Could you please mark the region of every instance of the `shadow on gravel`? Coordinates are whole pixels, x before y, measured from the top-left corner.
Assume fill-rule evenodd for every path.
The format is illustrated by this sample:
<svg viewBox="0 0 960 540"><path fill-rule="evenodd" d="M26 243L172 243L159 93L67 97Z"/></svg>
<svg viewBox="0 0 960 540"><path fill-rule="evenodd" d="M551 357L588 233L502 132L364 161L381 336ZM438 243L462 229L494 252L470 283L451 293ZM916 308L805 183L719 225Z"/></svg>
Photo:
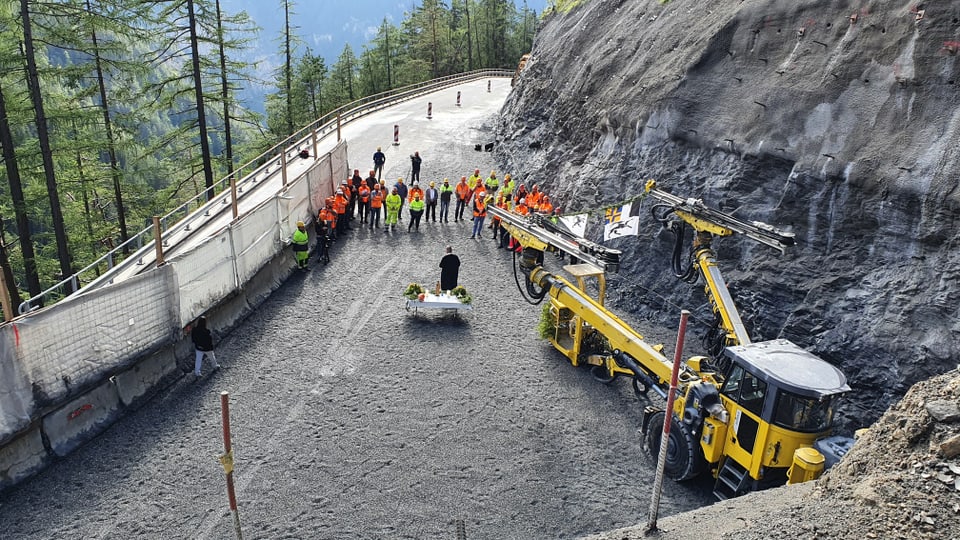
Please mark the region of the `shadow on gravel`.
<svg viewBox="0 0 960 540"><path fill-rule="evenodd" d="M415 314L411 313L405 318L401 329L403 333L415 339L421 339L424 331L438 331L443 333L442 337L445 339L461 337L468 335L471 329L471 323L461 316L451 314L431 313L423 313Z"/></svg>

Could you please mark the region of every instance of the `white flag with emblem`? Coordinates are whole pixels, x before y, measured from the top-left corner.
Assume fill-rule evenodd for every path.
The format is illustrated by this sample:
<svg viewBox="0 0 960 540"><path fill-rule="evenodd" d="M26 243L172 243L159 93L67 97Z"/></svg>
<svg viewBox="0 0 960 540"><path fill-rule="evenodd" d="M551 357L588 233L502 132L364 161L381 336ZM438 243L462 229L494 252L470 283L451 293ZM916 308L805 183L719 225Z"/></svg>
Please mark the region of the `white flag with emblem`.
<svg viewBox="0 0 960 540"><path fill-rule="evenodd" d="M636 236L639 232L639 204L627 203L621 206L606 209L604 221L604 239L605 241L626 236Z"/></svg>
<svg viewBox="0 0 960 540"><path fill-rule="evenodd" d="M584 237L587 223L588 213L581 213L576 215L564 216L560 216L559 219L562 224L575 235L580 237Z"/></svg>

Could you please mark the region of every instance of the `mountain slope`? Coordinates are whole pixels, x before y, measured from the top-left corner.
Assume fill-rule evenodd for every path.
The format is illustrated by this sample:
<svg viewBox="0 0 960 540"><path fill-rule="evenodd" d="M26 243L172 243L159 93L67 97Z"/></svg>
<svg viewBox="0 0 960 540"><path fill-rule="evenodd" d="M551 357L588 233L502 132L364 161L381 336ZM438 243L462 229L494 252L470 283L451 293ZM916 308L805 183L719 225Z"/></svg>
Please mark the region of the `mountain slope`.
<svg viewBox="0 0 960 540"><path fill-rule="evenodd" d="M958 352L958 256L951 248L957 239L960 96L956 91L959 3L919 5L891 1L761 0L713 3L678 1L668 2L590 1L567 14L549 17L537 36L532 57L506 104L498 130L500 156L523 182L544 184L567 213L600 208L640 194L648 177L675 194L703 198L707 205L796 231L799 246L785 258L741 238L717 241L719 263L755 339L788 338L844 369L854 390L840 418L847 431L871 423L913 383L954 367ZM712 320L700 286L686 287L669 272L670 243L657 236L659 224L645 217L639 239L618 240L627 261L616 307L673 327L679 306L692 308L699 321Z"/></svg>

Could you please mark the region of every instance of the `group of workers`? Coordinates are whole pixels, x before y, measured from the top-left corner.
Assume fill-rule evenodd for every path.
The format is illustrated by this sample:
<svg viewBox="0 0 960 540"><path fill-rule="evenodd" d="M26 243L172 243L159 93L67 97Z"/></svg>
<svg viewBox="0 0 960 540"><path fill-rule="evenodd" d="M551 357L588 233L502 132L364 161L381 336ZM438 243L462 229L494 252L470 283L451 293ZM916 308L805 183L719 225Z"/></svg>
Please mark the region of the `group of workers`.
<svg viewBox="0 0 960 540"><path fill-rule="evenodd" d="M352 230L350 222L358 218L360 226L366 225L371 229L379 229L382 215L385 231L394 230L402 217L403 206L408 206L408 232L419 231L421 221L449 223L450 208L453 204L454 223L466 221L465 214L469 206L473 223L471 239L481 238L489 204L524 215L534 212L550 215L559 215L560 209L554 207L548 195L540 190L535 183L529 191L524 184L518 184L506 173L501 184L494 170L484 179L477 168L471 176L464 176L453 186L448 178L444 178L439 186L432 180L425 191L415 179L409 187L401 177L389 189L378 180L377 170L370 170L367 178L361 177L358 169L354 169L353 175L341 182L334 195L326 198L315 223L319 240L317 244L321 260L328 261L329 244L345 231ZM307 237L304 222L298 222L292 241L298 266L304 270L307 265ZM493 229L493 240L500 240L500 247L512 247L504 230L495 218L488 228Z"/></svg>

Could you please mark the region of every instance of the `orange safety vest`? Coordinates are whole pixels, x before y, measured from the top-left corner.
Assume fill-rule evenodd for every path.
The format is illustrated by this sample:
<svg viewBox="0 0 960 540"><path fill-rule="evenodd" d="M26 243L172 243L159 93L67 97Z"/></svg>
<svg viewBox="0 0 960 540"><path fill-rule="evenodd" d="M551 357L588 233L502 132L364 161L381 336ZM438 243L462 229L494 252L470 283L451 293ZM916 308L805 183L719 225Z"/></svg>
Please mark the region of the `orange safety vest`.
<svg viewBox="0 0 960 540"><path fill-rule="evenodd" d="M370 189L364 185L361 185L358 191L359 197L361 202L365 204L369 202Z"/></svg>
<svg viewBox="0 0 960 540"><path fill-rule="evenodd" d="M334 209L337 214L345 214L347 207L348 203L348 199L343 195L336 195L334 202Z"/></svg>
<svg viewBox="0 0 960 540"><path fill-rule="evenodd" d="M458 183L456 187L456 193L459 200L465 201L469 199L471 192L469 186L465 183Z"/></svg>
<svg viewBox="0 0 960 540"><path fill-rule="evenodd" d="M548 201L543 203L542 203L539 208L539 212L542 213L546 214L550 214L553 212L554 206Z"/></svg>
<svg viewBox="0 0 960 540"><path fill-rule="evenodd" d="M542 194L538 191L534 191L529 193L526 197L526 204L531 208L535 208L539 206L540 200Z"/></svg>
<svg viewBox="0 0 960 540"><path fill-rule="evenodd" d="M370 202L371 208L374 208L378 209L382 207L383 199L383 191L377 190L373 192Z"/></svg>
<svg viewBox="0 0 960 540"><path fill-rule="evenodd" d="M328 226L332 229L334 229L336 225L336 215L334 211L327 208L322 208L319 214L319 220L326 222Z"/></svg>
<svg viewBox="0 0 960 540"><path fill-rule="evenodd" d="M419 195L419 197L422 201L424 199L423 192L419 187L415 187L410 189L408 195L408 201L413 201L416 195Z"/></svg>
<svg viewBox="0 0 960 540"><path fill-rule="evenodd" d="M473 213L474 217L486 217L486 206L483 201L478 198L474 202L474 209Z"/></svg>
<svg viewBox="0 0 960 540"><path fill-rule="evenodd" d="M528 208L525 204L521 204L516 207L517 214L518 213L522 215L528 215Z"/></svg>

